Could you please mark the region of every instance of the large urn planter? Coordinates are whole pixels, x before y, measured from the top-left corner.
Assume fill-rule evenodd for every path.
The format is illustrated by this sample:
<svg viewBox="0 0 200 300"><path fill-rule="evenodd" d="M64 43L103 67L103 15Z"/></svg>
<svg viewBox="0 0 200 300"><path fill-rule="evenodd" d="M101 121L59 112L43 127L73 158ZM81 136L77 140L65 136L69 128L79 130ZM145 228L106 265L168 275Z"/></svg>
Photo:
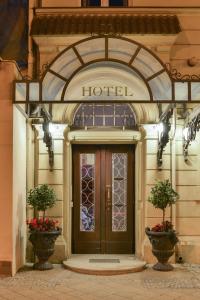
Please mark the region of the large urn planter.
<svg viewBox="0 0 200 300"><path fill-rule="evenodd" d="M152 247L152 251L153 255L157 258L158 261L153 267L154 270L163 271L169 271L173 270L173 266L172 265L168 263L169 258L174 254L174 248L176 244L178 241L175 231L171 231L167 232L163 231L164 232L156 232L152 231L148 228L147 227L145 231L151 243Z"/></svg>
<svg viewBox="0 0 200 300"><path fill-rule="evenodd" d="M29 239L33 246L34 253L35 253L38 259L38 262L34 264L33 268L39 270L48 270L53 268L52 264L48 260L50 256L54 253L54 248L56 239L61 233L61 229L58 225L58 221L56 220L45 217L46 210L52 208L56 203L57 198L54 190L46 184L31 189L28 193L27 200L27 204L33 207L35 213L39 216L27 221L27 224L29 229L30 235Z"/></svg>
<svg viewBox="0 0 200 300"><path fill-rule="evenodd" d="M165 220L166 208L171 206L176 203L176 201L179 197L178 193L172 188L172 185L168 179L163 181L158 181L151 190L148 200L156 209L160 209L162 212L162 224L157 224L151 228L146 228L145 231L152 245L152 251L153 255L158 259L158 263L153 266L154 270L164 271L168 271L173 270L173 266L168 263L169 258L173 255L175 246L178 241L175 230L173 230L173 225L171 221L173 215L170 215L170 221Z"/></svg>
<svg viewBox="0 0 200 300"><path fill-rule="evenodd" d="M54 253L55 242L57 238L61 233L61 230L57 230L49 232L36 231L31 233L29 239L32 243L34 252L38 259L38 262L34 264L33 268L37 270L49 270L53 268L52 264L48 261L49 257Z"/></svg>

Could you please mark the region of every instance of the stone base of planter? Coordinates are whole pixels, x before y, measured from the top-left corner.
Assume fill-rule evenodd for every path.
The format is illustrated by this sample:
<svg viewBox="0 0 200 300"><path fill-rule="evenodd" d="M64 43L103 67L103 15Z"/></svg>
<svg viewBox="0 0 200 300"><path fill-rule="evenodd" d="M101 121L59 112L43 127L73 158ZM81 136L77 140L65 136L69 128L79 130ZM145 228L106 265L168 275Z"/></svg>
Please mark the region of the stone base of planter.
<svg viewBox="0 0 200 300"><path fill-rule="evenodd" d="M53 265L49 262L43 262L45 263L40 262L38 262L33 265L33 269L42 271L46 270L50 270L53 269Z"/></svg>
<svg viewBox="0 0 200 300"><path fill-rule="evenodd" d="M157 262L159 263L156 263L153 267L154 270L161 271L170 271L174 269L172 265L168 263L164 264Z"/></svg>

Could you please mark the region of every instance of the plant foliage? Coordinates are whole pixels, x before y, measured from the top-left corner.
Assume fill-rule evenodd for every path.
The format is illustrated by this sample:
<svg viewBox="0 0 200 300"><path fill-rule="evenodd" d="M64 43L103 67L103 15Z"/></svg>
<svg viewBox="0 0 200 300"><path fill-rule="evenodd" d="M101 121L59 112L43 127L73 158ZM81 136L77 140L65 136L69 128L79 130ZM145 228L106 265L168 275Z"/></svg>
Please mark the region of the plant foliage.
<svg viewBox="0 0 200 300"><path fill-rule="evenodd" d="M151 190L148 200L154 207L162 210L163 212L163 222L165 222L165 208L166 210L167 206L170 206L176 202L176 200L179 196L177 192L173 189L171 184L169 180L167 179L168 180L161 181L157 181L157 182L153 188Z"/></svg>
<svg viewBox="0 0 200 300"><path fill-rule="evenodd" d="M53 189L48 186L47 184L43 184L43 185L36 187L28 192L27 203L32 206L32 207L38 211L43 211L44 216L45 216L45 212L48 208L52 208L55 204L56 200L56 195Z"/></svg>
<svg viewBox="0 0 200 300"><path fill-rule="evenodd" d="M168 179L163 181L158 181L155 186L151 189L150 195L148 199L149 202L152 203L155 208L158 208L162 210L166 209L167 206L170 206L175 203L177 198L178 198L178 193L173 189L171 184Z"/></svg>

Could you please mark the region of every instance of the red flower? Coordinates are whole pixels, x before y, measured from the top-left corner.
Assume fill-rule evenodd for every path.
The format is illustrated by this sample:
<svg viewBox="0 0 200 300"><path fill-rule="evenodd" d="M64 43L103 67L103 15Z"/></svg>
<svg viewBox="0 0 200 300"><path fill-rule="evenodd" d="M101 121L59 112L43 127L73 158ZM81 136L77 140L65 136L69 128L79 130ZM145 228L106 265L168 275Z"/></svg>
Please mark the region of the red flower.
<svg viewBox="0 0 200 300"><path fill-rule="evenodd" d="M52 219L46 218L47 219L41 218L35 218L28 221L27 219L27 224L31 232L32 231L51 231L58 230L60 229L57 224L58 224L58 221Z"/></svg>

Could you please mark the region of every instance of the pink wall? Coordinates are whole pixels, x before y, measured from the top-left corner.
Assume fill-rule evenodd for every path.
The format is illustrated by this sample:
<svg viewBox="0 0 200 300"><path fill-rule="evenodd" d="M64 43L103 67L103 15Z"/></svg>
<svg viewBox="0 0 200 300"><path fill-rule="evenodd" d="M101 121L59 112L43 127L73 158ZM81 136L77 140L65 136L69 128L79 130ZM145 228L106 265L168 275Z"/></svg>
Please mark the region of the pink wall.
<svg viewBox="0 0 200 300"><path fill-rule="evenodd" d="M11 273L12 257L12 193L13 185L12 187L13 177L12 171L13 167L13 152L12 154L13 146L13 116L12 93L12 81L15 79L18 72L15 63L11 62L0 62L0 273Z"/></svg>

